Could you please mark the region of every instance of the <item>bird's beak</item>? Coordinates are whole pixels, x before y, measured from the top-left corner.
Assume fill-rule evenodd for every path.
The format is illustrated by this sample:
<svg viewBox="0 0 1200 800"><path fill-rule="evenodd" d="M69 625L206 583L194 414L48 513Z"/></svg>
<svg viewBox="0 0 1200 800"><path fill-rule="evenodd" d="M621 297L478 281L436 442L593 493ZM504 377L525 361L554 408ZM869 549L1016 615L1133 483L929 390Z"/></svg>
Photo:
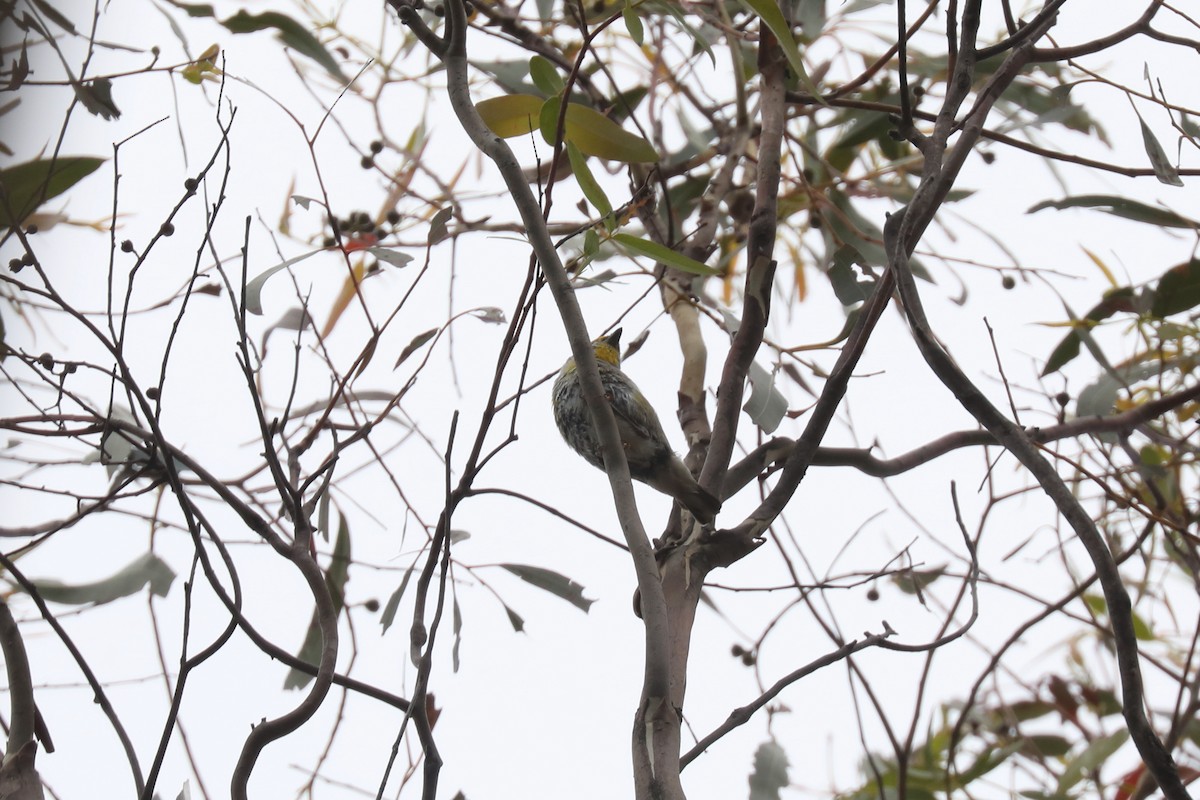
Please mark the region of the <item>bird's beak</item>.
<svg viewBox="0 0 1200 800"><path fill-rule="evenodd" d="M605 341L612 346L619 349L619 343L623 328L618 328L605 337Z"/></svg>

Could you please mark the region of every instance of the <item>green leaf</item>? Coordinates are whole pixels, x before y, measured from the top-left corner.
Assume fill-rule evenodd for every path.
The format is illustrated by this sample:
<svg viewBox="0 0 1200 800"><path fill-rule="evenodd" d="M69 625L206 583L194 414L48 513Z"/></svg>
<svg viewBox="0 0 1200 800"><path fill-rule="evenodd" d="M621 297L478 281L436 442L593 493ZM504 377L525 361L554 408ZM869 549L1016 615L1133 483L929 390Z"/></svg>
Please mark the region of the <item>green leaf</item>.
<svg viewBox="0 0 1200 800"><path fill-rule="evenodd" d="M1041 374L1044 377L1056 371L1079 355L1081 343L1086 332L1097 323L1111 317L1116 313L1133 311L1134 290L1130 287L1121 287L1106 292L1102 301L1090 310L1082 321L1072 320L1072 329L1053 350Z"/></svg>
<svg viewBox="0 0 1200 800"><path fill-rule="evenodd" d="M1040 757L1047 758L1059 758L1066 755L1070 751L1071 741L1065 737L1048 734L1026 736L1025 743L1025 749Z"/></svg>
<svg viewBox="0 0 1200 800"><path fill-rule="evenodd" d="M257 14L252 14L243 9L220 23L234 34L250 33L268 29L276 29L278 37L283 44L312 59L321 66L341 84L349 83L349 79L342 71L340 65L313 34L303 25L285 14L270 11Z"/></svg>
<svg viewBox="0 0 1200 800"><path fill-rule="evenodd" d="M639 47L643 45L644 39L644 29L640 18L634 8L627 2L622 12L623 19L627 30L631 38Z"/></svg>
<svg viewBox="0 0 1200 800"><path fill-rule="evenodd" d="M1004 763L1010 756L1022 749L1022 742L1013 742L1001 748L988 748L983 751L968 768L956 775L955 785L964 787L987 774Z"/></svg>
<svg viewBox="0 0 1200 800"><path fill-rule="evenodd" d="M632 163L656 162L659 157L652 145L641 136L628 132L617 123L595 110L577 103L568 103L565 125L565 139L576 144L584 154L604 159Z"/></svg>
<svg viewBox="0 0 1200 800"><path fill-rule="evenodd" d="M122 115L112 96L112 84L110 79L101 78L84 83L74 82L72 86L78 99L89 112L106 120L116 119Z"/></svg>
<svg viewBox="0 0 1200 800"><path fill-rule="evenodd" d="M425 344L436 335L440 329L435 327L425 331L419 334L411 340L401 353L394 365L394 369L399 367L410 355Z"/></svg>
<svg viewBox="0 0 1200 800"><path fill-rule="evenodd" d="M1151 312L1155 317L1164 318L1169 315L1189 310L1200 304L1200 259L1194 258L1189 261L1171 268L1161 278L1155 290L1151 307Z"/></svg>
<svg viewBox="0 0 1200 800"><path fill-rule="evenodd" d="M522 564L507 563L499 565L521 579L570 603L586 613L594 601L583 597L584 587L563 575L545 568Z"/></svg>
<svg viewBox="0 0 1200 800"><path fill-rule="evenodd" d="M586 198L598 212L602 216L609 216L613 210L609 200L588 166L586 157L582 154L574 143L567 142L567 151L571 166L581 190Z"/></svg>
<svg viewBox="0 0 1200 800"><path fill-rule="evenodd" d="M522 94L533 95L540 91L528 79L529 65L527 60L519 60L495 61L470 61L471 66L491 76L500 87L510 94ZM538 95L541 100L545 96Z"/></svg>
<svg viewBox="0 0 1200 800"><path fill-rule="evenodd" d="M61 28L71 34L76 33L76 29L71 21L54 8L55 7L44 0L32 0L42 14Z"/></svg>
<svg viewBox="0 0 1200 800"><path fill-rule="evenodd" d="M1163 227L1180 228L1194 230L1200 228L1200 223L1171 211L1120 197L1104 195L1079 195L1056 201L1044 201L1031 207L1026 213L1033 213L1048 208L1059 210L1070 208L1091 208L1123 218Z"/></svg>
<svg viewBox="0 0 1200 800"><path fill-rule="evenodd" d="M776 0L741 0L742 4L748 8L761 19L778 41L794 74L806 91L815 98L820 99L820 94L806 71L796 42L792 34L790 26L785 19Z"/></svg>
<svg viewBox="0 0 1200 800"><path fill-rule="evenodd" d="M636 253L650 258L687 273L703 276L711 276L721 274L720 270L715 269L658 243L628 234L618 233L613 236L612 240Z"/></svg>
<svg viewBox="0 0 1200 800"><path fill-rule="evenodd" d="M171 4L181 9L191 17L194 18L215 17L215 12L213 5L209 4L195 4L180 2L176 0L170 0Z"/></svg>
<svg viewBox="0 0 1200 800"><path fill-rule="evenodd" d="M715 53L710 42L699 29L690 24L678 3L667 0L667 2L656 3L654 11L664 11L674 18L676 22L681 28L694 42L693 52L703 51L710 59L711 63L715 67L717 62Z"/></svg>
<svg viewBox="0 0 1200 800"><path fill-rule="evenodd" d="M152 594L163 598L167 595L175 577L173 570L153 552L147 552L117 572L102 580L86 583L68 584L55 579L33 579L40 595L48 601L70 605L100 605L135 594L148 586Z"/></svg>
<svg viewBox="0 0 1200 800"><path fill-rule="evenodd" d="M827 274L836 296L843 306L854 307L866 300L872 295L877 281L869 276L861 279L855 266L863 263L862 253L850 245L842 245L835 253Z"/></svg>
<svg viewBox="0 0 1200 800"><path fill-rule="evenodd" d="M780 800L780 790L789 785L788 770L789 763L785 752L781 746L772 739L758 746L754 756L754 769L749 778L750 791L749 796L750 800Z"/></svg>
<svg viewBox="0 0 1200 800"><path fill-rule="evenodd" d="M899 571L892 576L893 581L901 591L907 594L917 594L925 588L944 575L947 568L945 564L926 570L918 570L912 569Z"/></svg>
<svg viewBox="0 0 1200 800"><path fill-rule="evenodd" d="M559 121L562 99L558 96L554 96L547 99L540 108L538 118L538 124L543 140L552 145L559 143ZM563 141L565 141L565 119L564 126Z"/></svg>
<svg viewBox="0 0 1200 800"><path fill-rule="evenodd" d="M565 85L563 79L553 64L547 59L541 56L535 55L530 58L529 65L529 74L534 84L548 96L553 96L561 93Z"/></svg>
<svg viewBox="0 0 1200 800"><path fill-rule="evenodd" d="M1157 179L1162 183L1174 186L1184 186L1177 170L1170 160L1150 128L1138 113L1144 147Z"/></svg>
<svg viewBox="0 0 1200 800"><path fill-rule="evenodd" d="M487 126L494 134L503 138L509 138L526 135L537 128L540 113L545 102L542 98L525 94L512 94L484 100L476 104L476 109Z"/></svg>
<svg viewBox="0 0 1200 800"><path fill-rule="evenodd" d="M1080 391L1076 403L1076 416L1082 418L1108 415L1112 413L1118 396L1121 390L1139 381L1162 376L1169 369L1178 369L1182 362L1155 358L1151 362L1127 364L1115 370L1108 369L1093 382Z"/></svg>
<svg viewBox="0 0 1200 800"><path fill-rule="evenodd" d="M461 635L463 622L461 612L456 593L452 594L452 632L454 637L454 641L452 649L452 672L457 673L460 667L460 649L462 641Z"/></svg>
<svg viewBox="0 0 1200 800"><path fill-rule="evenodd" d="M338 533L329 567L325 572L325 584L333 604L335 618L340 615L344 607L345 586L349 578L348 572L350 561L350 538L347 520L343 515L340 521ZM323 646L323 638L315 608L304 641L297 658L315 666L319 665ZM304 688L313 678L308 673L292 668L284 680L283 689L295 689Z"/></svg>
<svg viewBox="0 0 1200 800"><path fill-rule="evenodd" d="M415 568L411 567L406 570L399 587L392 594L389 598L382 612L380 620L382 628L381 635L392 625L401 600Z"/></svg>
<svg viewBox="0 0 1200 800"><path fill-rule="evenodd" d="M0 205L0 225L11 227L18 224L31 214L44 202L63 193L98 168L106 160L101 158L78 156L38 160L22 163L0 170L0 194L5 199ZM8 208L13 210L15 217L9 217Z"/></svg>
<svg viewBox="0 0 1200 800"><path fill-rule="evenodd" d="M1127 730L1121 729L1112 734L1094 739L1080 754L1069 762L1058 782L1057 792L1062 795L1087 775L1101 768L1110 757L1127 741L1129 734Z"/></svg>

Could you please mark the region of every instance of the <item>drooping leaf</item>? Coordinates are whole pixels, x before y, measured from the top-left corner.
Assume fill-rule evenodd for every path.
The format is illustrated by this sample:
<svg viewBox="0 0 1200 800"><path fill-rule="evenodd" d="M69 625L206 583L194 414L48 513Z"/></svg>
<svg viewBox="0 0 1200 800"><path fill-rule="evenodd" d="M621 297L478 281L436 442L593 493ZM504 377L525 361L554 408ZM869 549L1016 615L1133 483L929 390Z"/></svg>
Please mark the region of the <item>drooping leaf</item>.
<svg viewBox="0 0 1200 800"><path fill-rule="evenodd" d="M776 430L787 410L787 400L775 386L774 373L765 369L756 362L751 362L748 378L751 384L751 394L742 408L764 433L769 434Z"/></svg>
<svg viewBox="0 0 1200 800"><path fill-rule="evenodd" d="M329 567L325 572L325 584L332 601L335 619L340 615L344 607L345 587L349 579L350 551L350 537L346 517L340 519L339 529ZM323 644L323 638L315 608L301 649L297 655L302 660L315 666L319 665ZM284 680L283 689L293 689L304 688L313 678L308 673L292 668Z"/></svg>
<svg viewBox="0 0 1200 800"><path fill-rule="evenodd" d="M524 60L486 61L471 60L470 64L477 69L493 77L497 84L507 92L516 95L536 95L541 101L545 96L538 95L539 89L528 80L528 62Z"/></svg>
<svg viewBox="0 0 1200 800"><path fill-rule="evenodd" d="M452 650L452 672L457 673L460 667L460 651L462 640L461 634L463 622L460 608L456 592L452 596L452 631L454 639Z"/></svg>
<svg viewBox="0 0 1200 800"><path fill-rule="evenodd" d="M533 55L529 62L529 75L535 85L547 96L554 96L561 93L565 84L556 67L547 59L538 55Z"/></svg>
<svg viewBox="0 0 1200 800"><path fill-rule="evenodd" d="M11 227L20 223L42 203L65 192L104 163L105 159L92 157L79 156L29 161L0 170L0 191L6 199L6 203L0 203L0 225ZM16 216L9 217L8 208L12 209Z"/></svg>
<svg viewBox="0 0 1200 800"><path fill-rule="evenodd" d="M1121 729L1111 735L1095 737L1079 755L1069 761L1058 782L1057 791L1059 795L1065 795L1068 790L1089 774L1100 769L1111 756L1128 740L1129 734L1127 730Z"/></svg>
<svg viewBox="0 0 1200 800"><path fill-rule="evenodd" d="M507 563L499 565L523 580L556 596L570 603L586 613L594 601L583 597L584 587L576 582L561 574L548 569L524 564Z"/></svg>
<svg viewBox="0 0 1200 800"><path fill-rule="evenodd" d="M955 778L956 785L966 786L989 773L1001 765L1011 756L1022 749L1023 743L1018 741L999 748L986 748L968 767L957 774Z"/></svg>
<svg viewBox="0 0 1200 800"><path fill-rule="evenodd" d="M11 67L10 78L3 88L7 91L14 91L20 88L28 76L30 69L27 48L27 42L23 40L20 52Z"/></svg>
<svg viewBox="0 0 1200 800"><path fill-rule="evenodd" d="M483 322L490 324L503 324L507 322L506 316L503 310L498 307L492 306L486 306L474 309L468 312L473 316Z"/></svg>
<svg viewBox="0 0 1200 800"><path fill-rule="evenodd" d="M636 253L650 258L687 273L704 276L719 275L720 271L675 251L661 244L629 234L619 233L613 236L612 240Z"/></svg>
<svg viewBox="0 0 1200 800"><path fill-rule="evenodd" d="M54 579L33 579L40 595L48 601L71 605L100 605L135 594L147 586L155 596L166 597L175 577L174 571L155 553L147 552L117 572L104 579L93 582L70 584Z"/></svg>
<svg viewBox="0 0 1200 800"><path fill-rule="evenodd" d="M513 94L484 100L476 104L476 109L487 126L494 134L503 138L509 138L526 135L536 128L544 101L542 98L525 94Z"/></svg>
<svg viewBox="0 0 1200 800"><path fill-rule="evenodd" d="M1200 223L1169 210L1121 197L1105 195L1078 195L1055 201L1047 200L1030 207L1026 213L1033 213L1048 208L1059 210L1071 208L1090 208L1130 220L1164 227L1190 229L1200 229Z"/></svg>
<svg viewBox="0 0 1200 800"><path fill-rule="evenodd" d="M893 583L903 592L907 594L918 594L925 588L944 575L946 571L946 565L941 565L933 568L922 570L909 569L899 571L892 576Z"/></svg>
<svg viewBox="0 0 1200 800"><path fill-rule="evenodd" d="M587 164L587 159L573 142L567 142L567 151L572 170L585 197L600 214L606 217L612 213L612 206Z"/></svg>
<svg viewBox="0 0 1200 800"><path fill-rule="evenodd" d="M380 621L382 629L381 634L386 633L387 629L392 625L400 603L406 588L415 569L411 567L406 570L399 586L390 596L381 614Z"/></svg>
<svg viewBox="0 0 1200 800"><path fill-rule="evenodd" d="M1130 286L1107 291L1101 302L1091 309L1081 321L1072 320L1072 329L1060 342L1051 353L1041 374L1044 377L1058 370L1078 356L1085 332L1097 323L1106 319L1117 313L1134 310L1134 291Z"/></svg>
<svg viewBox="0 0 1200 800"><path fill-rule="evenodd" d="M1164 318L1169 315L1189 310L1200 304L1200 259L1193 258L1168 270L1161 278L1154 292L1151 312L1155 317Z"/></svg>
<svg viewBox="0 0 1200 800"><path fill-rule="evenodd" d="M438 210L430 220L429 231L427 237L428 246L432 246L446 239L448 235L448 222L453 218L454 212L454 205L448 205Z"/></svg>
<svg viewBox="0 0 1200 800"><path fill-rule="evenodd" d="M119 118L121 113L112 96L112 81L103 77L84 83L74 82L72 86L78 99L89 112L106 120Z"/></svg>
<svg viewBox="0 0 1200 800"><path fill-rule="evenodd" d="M849 245L843 245L835 253L827 274L836 296L843 306L850 307L858 306L872 295L877 281L871 276L860 277L859 271L854 268L863 262L861 252Z"/></svg>
<svg viewBox="0 0 1200 800"><path fill-rule="evenodd" d="M1106 370L1093 382L1080 391L1076 403L1076 415L1081 418L1100 416L1106 416L1112 413L1119 393L1123 388L1137 382L1162 374L1165 370L1178 368L1179 362L1153 360L1152 362L1130 364L1114 370Z"/></svg>
<svg viewBox="0 0 1200 800"><path fill-rule="evenodd" d="M340 318L357 294L358 288L364 279L366 272L365 260L360 260L352 265L349 273L344 281L338 294L332 304L329 317L321 332L322 339L331 333ZM376 340L372 341L372 348Z"/></svg>
<svg viewBox="0 0 1200 800"><path fill-rule="evenodd" d="M410 341L403 350L395 363L394 368L398 368L408 357L434 337L440 329L435 327L425 331L419 334Z"/></svg>
<svg viewBox="0 0 1200 800"><path fill-rule="evenodd" d="M741 2L763 21L779 43L795 76L804 88L811 96L820 99L820 94L806 71L796 42L792 34L790 26L780 10L777 0L741 0Z"/></svg>
<svg viewBox="0 0 1200 800"><path fill-rule="evenodd" d="M235 34L249 33L270 29L276 29L278 38L285 45L315 61L340 83L348 83L349 79L343 72L340 65L308 28L285 14L271 11L254 14L242 9L232 16L222 21L222 25Z"/></svg>
<svg viewBox="0 0 1200 800"><path fill-rule="evenodd" d="M625 7L622 12L623 19L626 29L634 43L641 47L644 40L644 29L640 18L634 8L627 2Z"/></svg>
<svg viewBox="0 0 1200 800"><path fill-rule="evenodd" d="M1144 147L1157 179L1162 183L1174 186L1184 186L1183 182L1177 170L1147 124L1138 113Z"/></svg>
<svg viewBox="0 0 1200 800"><path fill-rule="evenodd" d="M524 620L520 615L506 604L502 603L502 605L508 617L510 623L516 632L524 632Z"/></svg>
<svg viewBox="0 0 1200 800"><path fill-rule="evenodd" d="M783 748L772 739L759 745L754 756L754 768L749 778L749 800L780 800L780 791L789 785L788 771L789 761Z"/></svg>
<svg viewBox="0 0 1200 800"><path fill-rule="evenodd" d="M280 271L287 267L304 260L323 251L323 248L310 251L282 262L264 271L247 283L245 293L246 310L250 313L260 316L263 312L261 297L262 290L267 280Z"/></svg>
<svg viewBox="0 0 1200 800"><path fill-rule="evenodd" d="M388 247L378 246L370 246L365 249L365 251L380 261L395 267L403 268L413 261L413 256Z"/></svg>
<svg viewBox="0 0 1200 800"><path fill-rule="evenodd" d="M565 139L576 144L582 153L603 159L632 163L656 162L659 157L652 145L642 137L625 130L617 123L595 110L577 103L568 103L565 124Z"/></svg>
<svg viewBox="0 0 1200 800"><path fill-rule="evenodd" d="M45 0L32 0L42 14L46 16L49 20L67 32L73 34L76 32L76 28L71 21L57 10L54 6Z"/></svg>
<svg viewBox="0 0 1200 800"><path fill-rule="evenodd" d="M1024 741L1025 749L1040 757L1051 758L1060 758L1068 753L1071 747L1071 741L1063 736L1048 734L1027 736Z"/></svg>

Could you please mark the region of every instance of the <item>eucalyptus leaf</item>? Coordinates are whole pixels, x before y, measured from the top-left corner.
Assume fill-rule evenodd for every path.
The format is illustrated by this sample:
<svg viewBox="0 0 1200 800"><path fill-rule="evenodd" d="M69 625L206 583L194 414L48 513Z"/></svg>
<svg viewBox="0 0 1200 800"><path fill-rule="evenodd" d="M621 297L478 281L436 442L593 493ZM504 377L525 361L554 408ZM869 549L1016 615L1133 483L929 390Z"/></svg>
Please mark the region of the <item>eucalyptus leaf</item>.
<svg viewBox="0 0 1200 800"><path fill-rule="evenodd" d="M135 594L148 587L154 596L165 597L168 593L175 577L174 571L155 553L147 552L117 572L99 581L69 584L56 579L34 579L33 582L42 598L52 602L70 605L100 605Z"/></svg>
<svg viewBox="0 0 1200 800"><path fill-rule="evenodd" d="M568 602L587 613L594 600L583 597L584 587L576 582L561 574L548 569L524 564L507 563L499 565L519 578Z"/></svg>

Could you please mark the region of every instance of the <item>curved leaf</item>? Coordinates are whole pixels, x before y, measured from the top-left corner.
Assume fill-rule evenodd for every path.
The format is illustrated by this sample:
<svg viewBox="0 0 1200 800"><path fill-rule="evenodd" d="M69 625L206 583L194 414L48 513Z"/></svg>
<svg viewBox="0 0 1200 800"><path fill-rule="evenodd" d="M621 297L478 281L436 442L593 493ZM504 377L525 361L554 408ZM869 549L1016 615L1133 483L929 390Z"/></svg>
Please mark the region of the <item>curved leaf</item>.
<svg viewBox="0 0 1200 800"><path fill-rule="evenodd" d="M173 570L156 554L148 552L107 578L90 583L68 584L52 579L34 579L39 593L44 599L58 603L74 605L92 604L99 605L134 594L148 586L153 594L162 597L167 595L175 577Z"/></svg>
<svg viewBox="0 0 1200 800"><path fill-rule="evenodd" d="M523 94L512 94L484 100L476 104L476 110L491 131L502 138L509 138L526 135L536 128L544 100L536 96Z"/></svg>
<svg viewBox="0 0 1200 800"><path fill-rule="evenodd" d="M704 276L712 276L720 274L720 270L708 266L673 250L661 244L628 234L617 233L611 239L636 253L650 258L687 273Z"/></svg>
<svg viewBox="0 0 1200 800"><path fill-rule="evenodd" d="M595 178L587 164L586 158L573 142L567 142L567 151L571 166L581 190L586 198L601 216L609 216L613 211L611 203Z"/></svg>
<svg viewBox="0 0 1200 800"><path fill-rule="evenodd" d="M568 103L565 125L565 139L573 143L586 155L629 163L656 162L659 157L652 145L641 136L628 132L615 122L592 108L575 103Z"/></svg>
<svg viewBox="0 0 1200 800"><path fill-rule="evenodd" d="M1026 213L1033 213L1048 208L1059 210L1070 208L1091 208L1123 218L1154 225L1173 228L1194 229L1200 228L1200 222L1188 218L1166 209L1142 203L1122 197L1105 195L1079 195L1056 201L1047 200L1030 207Z"/></svg>
<svg viewBox="0 0 1200 800"><path fill-rule="evenodd" d="M569 602L586 613L594 601L583 597L583 586L561 574L545 568L522 564L505 563L498 565L529 583Z"/></svg>
<svg viewBox="0 0 1200 800"><path fill-rule="evenodd" d="M305 26L283 13L269 11L258 14L252 14L243 9L220 23L234 34L255 32L267 29L275 29L280 40L287 46L314 60L333 77L342 83L348 83L349 79L342 71L340 65L318 39Z"/></svg>
<svg viewBox="0 0 1200 800"><path fill-rule="evenodd" d="M0 170L0 190L5 200L0 205L0 226L13 227L34 212L41 203L65 192L104 163L104 158L78 156L30 161ZM12 209L14 216L9 216L8 209Z"/></svg>
<svg viewBox="0 0 1200 800"><path fill-rule="evenodd" d="M1200 304L1200 259L1193 258L1189 261L1174 267L1164 274L1155 290L1150 312L1156 317L1163 318L1169 315L1189 310Z"/></svg>
<svg viewBox="0 0 1200 800"><path fill-rule="evenodd" d="M784 52L792 71L806 91L815 98L820 99L820 94L806 71L790 26L784 17L776 0L741 0L742 4L758 16L776 38Z"/></svg>

